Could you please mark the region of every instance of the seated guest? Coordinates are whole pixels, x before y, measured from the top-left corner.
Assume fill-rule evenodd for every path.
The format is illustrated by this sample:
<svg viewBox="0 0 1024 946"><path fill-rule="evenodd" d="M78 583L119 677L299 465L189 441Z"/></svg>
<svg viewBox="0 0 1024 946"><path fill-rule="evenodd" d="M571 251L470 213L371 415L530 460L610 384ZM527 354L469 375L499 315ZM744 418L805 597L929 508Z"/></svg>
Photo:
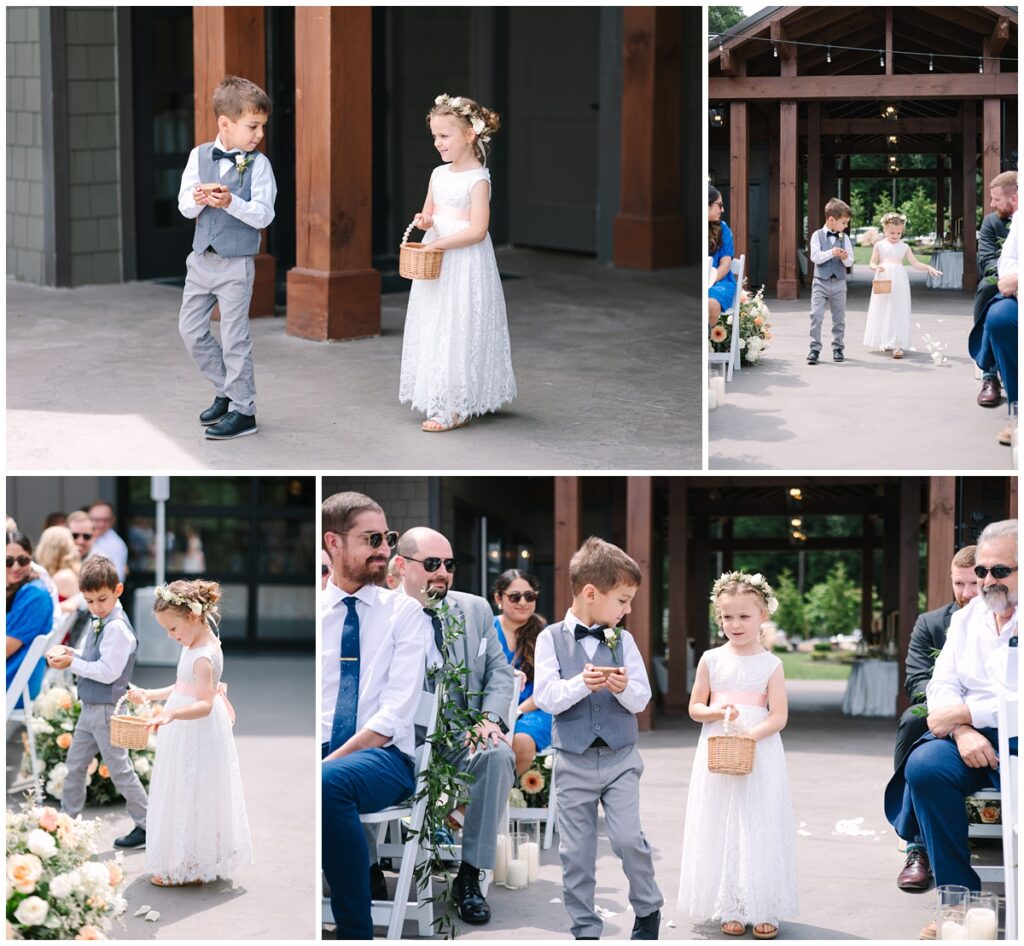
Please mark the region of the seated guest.
<svg viewBox="0 0 1024 946"><path fill-rule="evenodd" d="M981 583L978 596L952 617L946 641L926 690L929 732L917 741L885 789L885 814L899 836L908 841L922 837L937 885L960 885L979 892L982 882L970 862L967 814L964 799L982 789L998 785L996 710L999 693L1016 691L1016 673L1010 671L1017 654L1017 520L991 523L978 538L975 571ZM922 930L921 938L935 938L934 922ZM1010 743L1016 753L1016 739Z"/></svg>
<svg viewBox="0 0 1024 946"><path fill-rule="evenodd" d="M546 749L551 743L552 718L550 714L538 708L533 697L534 683L534 656L537 637L547 624L536 612L539 583L535 577L517 569L506 570L496 581L493 593L495 603L501 612L494 618L494 625L505 656L522 680L513 744L516 760L516 773L518 777L530 768L537 753Z"/></svg>
<svg viewBox="0 0 1024 946"><path fill-rule="evenodd" d="M59 606L62 614L74 613L84 606L84 600L80 594L78 577L81 566L80 557L70 530L64 526L57 525L46 529L42 534L36 547L35 559L51 576L58 595Z"/></svg>
<svg viewBox="0 0 1024 946"><path fill-rule="evenodd" d="M911 748L928 730L926 717L914 712L924 703L926 687L931 678L936 654L944 647L947 631L953 614L978 594L978 579L974 572L975 560L975 545L960 549L954 556L951 565L951 577L954 600L939 608L919 615L913 629L906 659L905 690L913 705L903 713L898 726L894 758L894 771L901 768ZM931 871L923 839L919 837L906 844L906 861L898 877L898 886L904 890L927 890L931 884Z"/></svg>
<svg viewBox="0 0 1024 946"><path fill-rule="evenodd" d="M38 636L49 634L53 626L53 605L49 594L35 575L33 568L31 539L19 532L7 532L6 537L6 679L8 688L21 665L30 644ZM40 691L46 666L45 659L40 658L29 679L29 695L34 699ZM17 707L22 708L22 701L19 697Z"/></svg>
<svg viewBox="0 0 1024 946"><path fill-rule="evenodd" d="M79 552L80 560L84 562L92 552L96 542L93 522L88 512L77 510L69 513L65 524L72 533L72 537Z"/></svg>
<svg viewBox="0 0 1024 946"><path fill-rule="evenodd" d="M708 324L712 327L716 324L722 311L726 310L733 304L736 288L736 277L731 271L734 249L732 231L722 218L724 210L724 204L721 193L713 186L708 187L708 253L712 258L712 264L715 269L708 292Z"/></svg>

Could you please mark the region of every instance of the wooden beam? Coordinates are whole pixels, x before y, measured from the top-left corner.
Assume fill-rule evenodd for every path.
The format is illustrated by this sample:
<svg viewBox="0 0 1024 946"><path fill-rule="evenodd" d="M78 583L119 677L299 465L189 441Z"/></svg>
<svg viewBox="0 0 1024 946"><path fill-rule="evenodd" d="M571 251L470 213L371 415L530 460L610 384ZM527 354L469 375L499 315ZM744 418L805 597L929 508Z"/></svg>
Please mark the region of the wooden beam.
<svg viewBox="0 0 1024 946"><path fill-rule="evenodd" d="M890 78L893 74L893 9L890 5L885 8L885 75Z"/></svg>
<svg viewBox="0 0 1024 946"><path fill-rule="evenodd" d="M735 77L739 74L738 65L741 61L732 49L723 49L720 59L719 65L723 74L730 77Z"/></svg>
<svg viewBox="0 0 1024 946"><path fill-rule="evenodd" d="M688 604L686 581L677 579L668 582L669 639L668 644L668 693L665 697L664 706L669 715L686 716L689 700L687 653ZM669 479L668 513L668 558L670 574L676 576L687 576L690 567L689 538L689 494L686 477L674 476Z"/></svg>
<svg viewBox="0 0 1024 946"><path fill-rule="evenodd" d="M641 574L641 583L632 601L629 628L645 665L649 678L654 675L652 663L654 622L652 612L653 512L653 476L629 476L627 480L627 506L626 551L638 564ZM647 731L653 728L654 713L653 700L637 715L640 731Z"/></svg>
<svg viewBox="0 0 1024 946"><path fill-rule="evenodd" d="M729 222L733 233L735 258L746 253L748 241L748 188L749 142L748 107L747 102L732 102L729 107L730 161L729 194Z"/></svg>
<svg viewBox="0 0 1024 946"><path fill-rule="evenodd" d="M987 35L991 27L991 21L985 16L985 12L974 13L962 8L932 6L927 8L927 12L931 16L946 20L964 30L978 34Z"/></svg>
<svg viewBox="0 0 1024 946"><path fill-rule="evenodd" d="M796 546L787 537L743 537L733 538L729 544L723 539L709 539L709 548L713 551L723 551L728 548L735 552L763 551L825 551L858 550L862 547L863 539L859 536L813 536Z"/></svg>
<svg viewBox="0 0 1024 946"><path fill-rule="evenodd" d="M1016 476L1007 477L1007 514L1006 518L1014 519L1018 518L1018 496L1019 482Z"/></svg>
<svg viewBox="0 0 1024 946"><path fill-rule="evenodd" d="M944 222L946 210L946 183L948 176L945 168L942 168L939 176L936 182L936 213L935 232L941 240L944 233Z"/></svg>
<svg viewBox="0 0 1024 946"><path fill-rule="evenodd" d="M889 179L893 178L902 179L938 179L942 173L936 169L925 169L905 168L895 171L887 169L861 169L845 168L837 175L843 179Z"/></svg>
<svg viewBox="0 0 1024 946"><path fill-rule="evenodd" d="M950 562L955 550L956 477L951 476L931 476L929 480L929 505L927 529L927 609L931 610L950 602Z"/></svg>
<svg viewBox="0 0 1024 946"><path fill-rule="evenodd" d="M770 36L778 51L779 57L784 62L796 57L796 48L787 42L788 36L784 25L782 21L773 21L770 26Z"/></svg>
<svg viewBox="0 0 1024 946"><path fill-rule="evenodd" d="M709 78L708 97L715 100L756 99L783 100L831 100L878 99L880 95L879 77L868 75L844 76L841 81L826 84L820 76L763 76L739 78ZM938 98L973 99L988 97L1012 97L1017 95L1017 73L987 73L948 74L930 73L907 75L895 75L886 78L883 97L895 99Z"/></svg>
<svg viewBox="0 0 1024 946"><path fill-rule="evenodd" d="M777 280L779 271L779 188L770 184L778 180L780 151L779 120L778 109L771 108L768 120L768 136L769 140L768 161L768 263L766 282L770 284L772 280Z"/></svg>
<svg viewBox="0 0 1024 946"><path fill-rule="evenodd" d="M1010 37L1010 21L1006 16L998 18L988 39L988 55L992 57L999 57L1007 43ZM991 65L986 62L986 70Z"/></svg>
<svg viewBox="0 0 1024 946"><path fill-rule="evenodd" d="M888 136L893 134L900 135L932 134L941 135L956 133L961 130L961 122L958 117L940 118L902 118L894 122L878 118L838 119L825 117L822 121L822 134L828 136L841 135L845 136L868 135Z"/></svg>
<svg viewBox="0 0 1024 946"><path fill-rule="evenodd" d="M974 102L965 102L963 112L963 176L964 218L962 234L963 246L963 290L973 292L977 284L977 229L976 216L978 196L977 189L977 110Z"/></svg>
<svg viewBox="0 0 1024 946"><path fill-rule="evenodd" d="M821 119L821 104L815 101L807 104L807 133L806 138L807 162L807 232L800 241L806 249L810 236L823 220L822 169L822 145L820 125ZM814 267L808 252L808 283L813 277Z"/></svg>
<svg viewBox="0 0 1024 946"><path fill-rule="evenodd" d="M897 633L899 660L898 680L904 680L906 656L913 627L918 615L920 511L919 506L921 485L918 477L902 477L899 483L899 560L898 612ZM909 701L902 686L898 688L896 713L897 717L908 707Z"/></svg>
<svg viewBox="0 0 1024 946"><path fill-rule="evenodd" d="M779 276L776 286L777 298L781 300L794 300L798 298L799 286L799 273L797 263L797 249L799 241L797 222L798 190L797 176L798 171L797 106L796 101L781 101L779 105L780 127L779 190Z"/></svg>
<svg viewBox="0 0 1024 946"><path fill-rule="evenodd" d="M553 483L554 493L554 557L555 561L554 580L554 594L555 620L560 620L571 606L573 598L569 574L569 561L581 544L582 497L581 478L577 476L556 476Z"/></svg>

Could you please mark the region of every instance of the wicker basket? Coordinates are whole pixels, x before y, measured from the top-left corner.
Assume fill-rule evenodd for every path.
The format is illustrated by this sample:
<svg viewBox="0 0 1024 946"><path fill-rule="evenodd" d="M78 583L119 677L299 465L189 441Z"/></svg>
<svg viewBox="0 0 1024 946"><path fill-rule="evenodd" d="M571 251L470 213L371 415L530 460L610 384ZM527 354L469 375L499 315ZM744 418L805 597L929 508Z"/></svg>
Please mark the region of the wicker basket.
<svg viewBox="0 0 1024 946"><path fill-rule="evenodd" d="M110 741L113 746L129 749L142 749L147 746L149 737L148 720L137 716L125 715L120 714L121 705L127 698L127 691L118 702L111 718L110 729Z"/></svg>
<svg viewBox="0 0 1024 946"><path fill-rule="evenodd" d="M892 279L874 279L872 283L872 292L876 294L890 294L892 290Z"/></svg>
<svg viewBox="0 0 1024 946"><path fill-rule="evenodd" d="M399 272L402 277L410 279L425 279L430 280L439 278L444 250L432 248L429 244L413 243L408 242L409 236L415 225L413 221L406 230L400 247Z"/></svg>
<svg viewBox="0 0 1024 946"><path fill-rule="evenodd" d="M749 737L730 733L730 720L725 720L725 735L708 737L708 768L711 773L739 776L750 774L754 763L756 741Z"/></svg>

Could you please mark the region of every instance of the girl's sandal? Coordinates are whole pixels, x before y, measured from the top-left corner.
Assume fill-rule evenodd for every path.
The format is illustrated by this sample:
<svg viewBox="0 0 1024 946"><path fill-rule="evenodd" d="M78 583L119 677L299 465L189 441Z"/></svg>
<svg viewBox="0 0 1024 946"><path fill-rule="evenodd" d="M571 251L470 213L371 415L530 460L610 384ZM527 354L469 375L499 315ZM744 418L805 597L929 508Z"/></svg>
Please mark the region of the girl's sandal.
<svg viewBox="0 0 1024 946"><path fill-rule="evenodd" d="M744 936L746 929L745 925L737 921L726 921L722 923L720 928L722 933L728 936ZM734 927L740 927L737 929Z"/></svg>
<svg viewBox="0 0 1024 946"><path fill-rule="evenodd" d="M902 349L898 348L893 350L892 357L895 359L902 359L904 356Z"/></svg>
<svg viewBox="0 0 1024 946"><path fill-rule="evenodd" d="M770 923L758 923L753 927L752 931L755 938L760 939L774 939L778 934L778 927Z"/></svg>
<svg viewBox="0 0 1024 946"><path fill-rule="evenodd" d="M158 875L155 875L150 878L150 883L155 886L162 887L195 886L199 886L203 884L203 881L199 880L193 880L177 883L173 883L166 881Z"/></svg>
<svg viewBox="0 0 1024 946"><path fill-rule="evenodd" d="M446 425L437 419L431 418L424 421L421 425L421 429L425 432L444 432L452 430L462 426L467 422L468 418L459 419L456 415L451 424Z"/></svg>

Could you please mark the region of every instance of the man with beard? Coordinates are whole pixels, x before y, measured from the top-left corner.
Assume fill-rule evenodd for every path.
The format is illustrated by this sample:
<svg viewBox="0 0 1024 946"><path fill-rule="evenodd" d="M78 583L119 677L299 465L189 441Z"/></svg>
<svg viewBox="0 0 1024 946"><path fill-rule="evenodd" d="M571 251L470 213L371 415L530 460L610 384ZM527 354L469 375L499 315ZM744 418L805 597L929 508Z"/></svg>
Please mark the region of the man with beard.
<svg viewBox="0 0 1024 946"><path fill-rule="evenodd" d="M425 643L427 668L442 664L444 627L438 609L443 601L448 605L448 625L464 623L464 630L450 646L448 659L469 669L461 688L449 694L461 708L478 712L483 718L472 733L465 733L461 749L448 761L472 777L468 789L469 800L464 810L456 808L448 817L454 826L462 826L462 861L453 885L461 917L466 923L481 924L488 922L492 914L479 886L480 871L494 868L498 828L514 781L514 753L506 736L515 678L495 632L491 607L484 598L450 590L456 565L450 543L443 535L427 527L409 529L398 541L396 561L404 592L432 616Z"/></svg>
<svg viewBox="0 0 1024 946"><path fill-rule="evenodd" d="M342 492L325 499L322 509L323 546L331 558L332 575L322 596L322 833L323 867L329 886L338 939L373 939L368 848L359 815L380 810L408 798L414 790L414 716L424 681L424 642L431 626L418 603L399 593L380 587L398 533L388 531L384 512L376 502L361 493Z"/></svg>
<svg viewBox="0 0 1024 946"><path fill-rule="evenodd" d="M913 705L904 712L899 722L894 753L894 770L899 770L913 746L928 730L926 717L913 712L924 700L926 687L932 676L936 652L941 651L945 643L948 628L954 612L965 607L978 593L978 579L974 572L976 550L974 545L961 548L953 558L951 565L951 579L955 601L936 609L920 614L913 629L906 659L905 690ZM907 843L905 863L898 877L897 884L902 890L915 891L927 890L931 884L931 871L923 839L919 837Z"/></svg>
<svg viewBox="0 0 1024 946"><path fill-rule="evenodd" d="M998 787L996 711L998 694L1017 690L1017 520L1006 520L986 526L977 543L975 572L979 579L979 595L952 618L947 638L926 691L929 732L913 746L904 764L885 789L885 813L899 836L907 840L923 837L937 885L962 885L975 892L981 889L980 878L970 863L965 798L985 787ZM922 929L921 939L935 938L935 922ZM1010 743L1016 753L1016 739Z"/></svg>
<svg viewBox="0 0 1024 946"><path fill-rule="evenodd" d="M95 534L94 525L89 513L82 510L76 510L68 514L65 524L72 534L73 539L80 556L81 561L85 561L92 552L95 544Z"/></svg>

